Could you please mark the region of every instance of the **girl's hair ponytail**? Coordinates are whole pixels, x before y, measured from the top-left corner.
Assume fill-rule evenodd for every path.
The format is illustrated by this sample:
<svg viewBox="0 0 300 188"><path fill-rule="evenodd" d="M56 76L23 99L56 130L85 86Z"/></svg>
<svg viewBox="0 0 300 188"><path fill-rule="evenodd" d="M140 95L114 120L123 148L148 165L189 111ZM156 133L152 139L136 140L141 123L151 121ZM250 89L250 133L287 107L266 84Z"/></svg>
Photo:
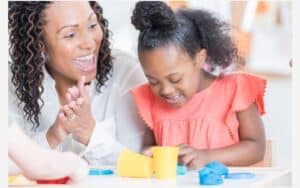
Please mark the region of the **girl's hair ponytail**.
<svg viewBox="0 0 300 188"><path fill-rule="evenodd" d="M233 61L237 60L237 49L231 38L229 34L230 30L230 26L226 23L214 17L211 13L201 10L182 10L177 13L184 17L192 22L199 36L200 42L200 47L206 49L207 53L207 63L210 64L210 67L217 66L224 69L234 62Z"/></svg>

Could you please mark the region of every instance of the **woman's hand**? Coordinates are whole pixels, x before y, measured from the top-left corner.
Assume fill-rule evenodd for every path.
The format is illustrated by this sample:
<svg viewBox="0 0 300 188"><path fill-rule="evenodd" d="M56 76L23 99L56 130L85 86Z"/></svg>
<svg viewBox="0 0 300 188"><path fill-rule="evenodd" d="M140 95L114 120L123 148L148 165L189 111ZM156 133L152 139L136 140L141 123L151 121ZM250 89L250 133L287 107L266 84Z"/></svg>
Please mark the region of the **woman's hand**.
<svg viewBox="0 0 300 188"><path fill-rule="evenodd" d="M196 149L186 144L180 144L179 146L178 144L179 150L179 162L184 165L191 169L197 169L204 166L206 164L210 161L208 153L204 150L202 150Z"/></svg>
<svg viewBox="0 0 300 188"><path fill-rule="evenodd" d="M61 142L63 142L70 133L67 128L69 126L67 123L67 119L65 116L62 108L61 107L57 117L57 118L53 126L51 126L46 134L46 137L51 148L53 149L57 147Z"/></svg>
<svg viewBox="0 0 300 188"><path fill-rule="evenodd" d="M95 121L92 115L91 108L91 100L89 94L90 86L86 86L84 85L85 81L85 77L81 77L78 83L78 85L68 89L66 96L68 102L69 103L63 106L64 118L65 116L67 126L66 126L68 131L72 133L74 138L80 142L86 145L88 144L91 135L95 126Z"/></svg>

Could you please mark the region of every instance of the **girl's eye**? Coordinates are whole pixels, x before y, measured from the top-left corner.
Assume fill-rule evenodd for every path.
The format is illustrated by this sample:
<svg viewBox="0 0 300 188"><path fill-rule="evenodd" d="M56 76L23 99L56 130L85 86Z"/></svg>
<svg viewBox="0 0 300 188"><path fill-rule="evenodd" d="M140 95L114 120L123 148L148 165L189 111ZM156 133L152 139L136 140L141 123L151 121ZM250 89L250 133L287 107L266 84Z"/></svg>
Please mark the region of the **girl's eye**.
<svg viewBox="0 0 300 188"><path fill-rule="evenodd" d="M73 38L75 35L75 33L70 33L66 35L63 37L68 39L69 38Z"/></svg>
<svg viewBox="0 0 300 188"><path fill-rule="evenodd" d="M149 84L153 86L157 85L159 82L155 81L149 81Z"/></svg>
<svg viewBox="0 0 300 188"><path fill-rule="evenodd" d="M181 79L171 80L171 83L178 83L183 79L179 78Z"/></svg>

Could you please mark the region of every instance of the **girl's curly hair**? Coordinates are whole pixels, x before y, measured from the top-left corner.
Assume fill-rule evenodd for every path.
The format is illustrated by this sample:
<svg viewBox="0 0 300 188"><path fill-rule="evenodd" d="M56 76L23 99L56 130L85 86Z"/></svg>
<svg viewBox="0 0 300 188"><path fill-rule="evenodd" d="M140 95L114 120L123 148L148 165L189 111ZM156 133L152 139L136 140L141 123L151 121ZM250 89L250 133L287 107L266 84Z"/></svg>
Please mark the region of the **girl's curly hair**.
<svg viewBox="0 0 300 188"><path fill-rule="evenodd" d="M159 47L161 47L172 44L177 46L189 54L190 57L194 58L199 49L206 49L207 53L207 63L224 68L228 67L231 63L241 63L241 60L237 53L237 49L229 34L230 28L228 24L216 18L211 13L204 10L182 9L175 12L165 3L161 1L141 1L136 4L131 20L131 21L135 28L140 31L138 42L138 52L140 53L144 50L150 50Z"/></svg>
<svg viewBox="0 0 300 188"><path fill-rule="evenodd" d="M45 24L44 15L44 11L51 2L42 1L14 1L16 2L10 1L8 15L9 43L10 41L9 53L11 60L9 62L12 75L11 81L15 87L15 93L20 101L19 105L23 103L24 118L32 122L34 130L40 125L39 116L44 103L41 97L44 90L42 83L44 78L44 67L46 63L46 59L43 53L45 53L45 42L43 36L43 27ZM88 3L96 14L101 27L103 31L103 39L100 47L97 65L97 71L96 78L97 82L96 87L97 92L101 92L101 88L109 78L111 74L113 66L109 38L108 21L103 16L103 12L101 7L97 2L93 1Z"/></svg>

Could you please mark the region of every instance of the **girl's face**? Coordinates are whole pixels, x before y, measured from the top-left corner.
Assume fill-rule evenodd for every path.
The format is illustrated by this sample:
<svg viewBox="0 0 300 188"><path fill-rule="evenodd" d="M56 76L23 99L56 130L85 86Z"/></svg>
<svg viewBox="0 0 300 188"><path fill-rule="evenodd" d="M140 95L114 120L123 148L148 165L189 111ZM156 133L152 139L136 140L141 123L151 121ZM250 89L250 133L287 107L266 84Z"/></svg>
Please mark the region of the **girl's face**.
<svg viewBox="0 0 300 188"><path fill-rule="evenodd" d="M201 69L206 57L206 53L205 50L200 50L193 59L188 54L172 45L167 46L153 49L154 50L145 50L140 54L140 58L144 72L155 95L159 96L163 100L169 104L176 108L180 107L188 101L193 95L199 91L200 75Z"/></svg>
<svg viewBox="0 0 300 188"><path fill-rule="evenodd" d="M44 37L46 45L46 56L50 62L47 65L51 74L57 82L62 82L72 84L79 80L80 76L85 76L87 81L92 80L96 75L97 62L98 58L98 53L103 36L102 30L97 20L97 16L90 6L88 2L53 2L44 10L46 24L44 28Z"/></svg>

